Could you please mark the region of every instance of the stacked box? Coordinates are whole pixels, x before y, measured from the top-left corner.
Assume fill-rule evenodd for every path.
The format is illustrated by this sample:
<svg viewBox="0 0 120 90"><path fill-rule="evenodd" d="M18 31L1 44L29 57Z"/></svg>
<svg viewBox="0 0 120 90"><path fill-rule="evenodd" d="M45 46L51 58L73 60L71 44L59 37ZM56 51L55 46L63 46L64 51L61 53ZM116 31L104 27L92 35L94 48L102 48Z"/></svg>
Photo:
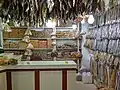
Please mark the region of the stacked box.
<svg viewBox="0 0 120 90"><path fill-rule="evenodd" d="M13 41L15 42L9 42L9 48L19 48L18 41Z"/></svg>
<svg viewBox="0 0 120 90"><path fill-rule="evenodd" d="M9 48L9 42L6 40L4 40L3 43L3 48Z"/></svg>
<svg viewBox="0 0 120 90"><path fill-rule="evenodd" d="M24 36L26 29L19 29L19 38L23 38L25 35Z"/></svg>
<svg viewBox="0 0 120 90"><path fill-rule="evenodd" d="M39 44L39 48L48 48L48 41L46 40L40 40L38 46Z"/></svg>
<svg viewBox="0 0 120 90"><path fill-rule="evenodd" d="M48 48L52 48L52 40L50 39L48 39Z"/></svg>
<svg viewBox="0 0 120 90"><path fill-rule="evenodd" d="M36 34L35 33L36 37L41 38L45 38L45 34L44 31L37 31L35 32Z"/></svg>
<svg viewBox="0 0 120 90"><path fill-rule="evenodd" d="M19 38L19 29L12 29L12 32L9 32L9 38Z"/></svg>
<svg viewBox="0 0 120 90"><path fill-rule="evenodd" d="M30 41L31 43L34 47L35 48L39 48L38 42L40 41L37 40L32 40Z"/></svg>

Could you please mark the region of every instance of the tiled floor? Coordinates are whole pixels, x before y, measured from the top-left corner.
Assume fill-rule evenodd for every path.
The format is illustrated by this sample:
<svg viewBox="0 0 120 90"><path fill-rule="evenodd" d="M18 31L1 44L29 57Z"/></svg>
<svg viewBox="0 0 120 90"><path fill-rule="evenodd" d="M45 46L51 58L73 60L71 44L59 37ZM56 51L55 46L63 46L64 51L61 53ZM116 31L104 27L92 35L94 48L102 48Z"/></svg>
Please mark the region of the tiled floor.
<svg viewBox="0 0 120 90"><path fill-rule="evenodd" d="M96 86L92 84L84 84L81 82L76 82L77 85L75 90L96 90Z"/></svg>

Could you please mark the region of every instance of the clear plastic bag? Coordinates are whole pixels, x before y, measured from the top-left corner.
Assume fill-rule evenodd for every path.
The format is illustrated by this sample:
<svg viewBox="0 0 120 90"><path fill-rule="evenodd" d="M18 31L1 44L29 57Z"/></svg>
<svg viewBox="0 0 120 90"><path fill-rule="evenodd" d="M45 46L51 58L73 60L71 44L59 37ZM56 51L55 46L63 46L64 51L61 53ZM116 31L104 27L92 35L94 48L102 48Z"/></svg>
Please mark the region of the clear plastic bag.
<svg viewBox="0 0 120 90"><path fill-rule="evenodd" d="M120 38L120 23L115 24L117 25L116 28L116 37L119 38Z"/></svg>
<svg viewBox="0 0 120 90"><path fill-rule="evenodd" d="M108 26L104 26L101 28L102 32L102 39L104 39L108 38L108 31L109 27Z"/></svg>

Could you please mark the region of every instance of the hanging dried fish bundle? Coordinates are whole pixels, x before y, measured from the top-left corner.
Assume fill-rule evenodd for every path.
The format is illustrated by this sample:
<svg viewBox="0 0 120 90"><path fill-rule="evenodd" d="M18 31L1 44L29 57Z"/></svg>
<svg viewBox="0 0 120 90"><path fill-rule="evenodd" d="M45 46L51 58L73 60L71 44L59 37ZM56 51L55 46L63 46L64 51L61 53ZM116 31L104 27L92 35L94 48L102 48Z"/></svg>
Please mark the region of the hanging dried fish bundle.
<svg viewBox="0 0 120 90"><path fill-rule="evenodd" d="M3 0L5 1L1 0L3 1L3 4L1 6L0 13L0 17L4 18L5 21L4 22L8 21L7 20L15 22L21 26L27 26L38 27L43 25L49 18L53 18L58 20L62 19L65 23L68 20L73 20L79 15L77 14L82 14L84 12L92 12L96 10L98 3L99 0Z"/></svg>

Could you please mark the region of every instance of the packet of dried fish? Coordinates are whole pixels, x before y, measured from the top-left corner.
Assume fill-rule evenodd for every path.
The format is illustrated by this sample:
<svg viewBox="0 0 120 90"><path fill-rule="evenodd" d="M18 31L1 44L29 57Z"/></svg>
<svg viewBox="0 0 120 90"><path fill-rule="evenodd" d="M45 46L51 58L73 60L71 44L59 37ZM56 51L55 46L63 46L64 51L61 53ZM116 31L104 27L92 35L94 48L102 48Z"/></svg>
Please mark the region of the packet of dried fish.
<svg viewBox="0 0 120 90"><path fill-rule="evenodd" d="M97 33L96 37L97 35L96 39L99 40L101 39L101 33L102 35L101 30L102 29L98 28Z"/></svg>
<svg viewBox="0 0 120 90"><path fill-rule="evenodd" d="M100 51L103 51L103 39L100 43Z"/></svg>
<svg viewBox="0 0 120 90"><path fill-rule="evenodd" d="M120 38L120 23L117 23L116 30L117 28L116 32L117 31L116 37L119 38Z"/></svg>
<svg viewBox="0 0 120 90"><path fill-rule="evenodd" d="M112 37L113 39L117 39L117 24L113 24L112 30L113 28L113 33Z"/></svg>
<svg viewBox="0 0 120 90"><path fill-rule="evenodd" d="M98 41L98 50L101 51L102 51L102 41Z"/></svg>
<svg viewBox="0 0 120 90"><path fill-rule="evenodd" d="M112 45L113 43L112 50L113 55L116 51L118 49L116 48L117 46L117 40L113 40L113 41Z"/></svg>
<svg viewBox="0 0 120 90"><path fill-rule="evenodd" d="M106 39L102 41L102 51L105 52L107 51L108 40Z"/></svg>
<svg viewBox="0 0 120 90"><path fill-rule="evenodd" d="M108 53L112 53L112 50L114 46L113 47L114 43L114 40L110 40L108 46Z"/></svg>
<svg viewBox="0 0 120 90"><path fill-rule="evenodd" d="M102 37L103 39L106 38L104 39L108 38L108 26L103 26L102 31Z"/></svg>
<svg viewBox="0 0 120 90"><path fill-rule="evenodd" d="M93 38L96 39L97 37L97 32L98 28L96 28L95 30L94 28L93 34Z"/></svg>
<svg viewBox="0 0 120 90"><path fill-rule="evenodd" d="M107 52L110 53L110 49L111 41L110 39L109 42Z"/></svg>
<svg viewBox="0 0 120 90"><path fill-rule="evenodd" d="M114 54L112 53L116 52L116 49L115 49L117 46L117 40L112 40L111 46L111 50L110 53Z"/></svg>
<svg viewBox="0 0 120 90"><path fill-rule="evenodd" d="M113 52L114 55L118 55L118 54L120 47L118 46L119 44L119 39L114 41L116 41L116 46L113 48L115 48Z"/></svg>
<svg viewBox="0 0 120 90"><path fill-rule="evenodd" d="M112 36L114 32L113 29L113 25L109 25L109 39L112 39L113 36Z"/></svg>
<svg viewBox="0 0 120 90"><path fill-rule="evenodd" d="M117 40L117 42L116 53L115 54L119 56L120 56L120 40Z"/></svg>
<svg viewBox="0 0 120 90"><path fill-rule="evenodd" d="M96 50L99 50L100 42L101 41L96 40Z"/></svg>

